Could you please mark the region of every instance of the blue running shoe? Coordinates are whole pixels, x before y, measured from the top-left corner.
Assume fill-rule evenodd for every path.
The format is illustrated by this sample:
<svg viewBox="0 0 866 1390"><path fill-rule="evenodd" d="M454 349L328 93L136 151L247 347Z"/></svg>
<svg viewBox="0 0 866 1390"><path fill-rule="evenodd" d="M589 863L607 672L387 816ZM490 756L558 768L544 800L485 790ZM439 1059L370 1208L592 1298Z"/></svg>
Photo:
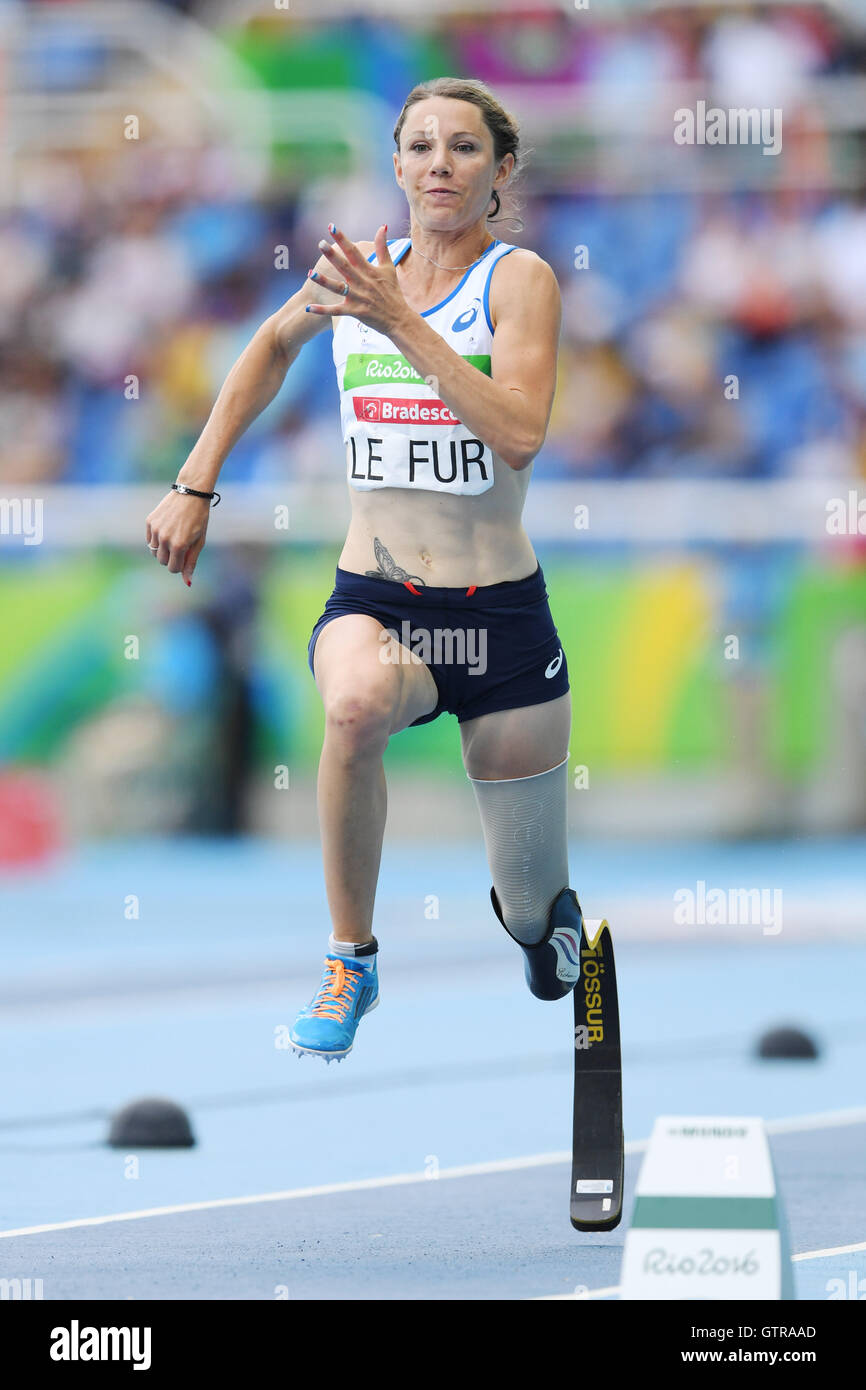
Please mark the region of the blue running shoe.
<svg viewBox="0 0 866 1390"><path fill-rule="evenodd" d="M371 969L353 964L352 960L330 954L325 959L321 984L311 1003L301 1010L290 1033L293 1050L299 1055L307 1054L321 1057L328 1062L333 1059L340 1060L351 1051L357 1026L361 1018L379 1004L377 962Z"/></svg>
<svg viewBox="0 0 866 1390"><path fill-rule="evenodd" d="M542 1000L550 1001L562 998L571 992L580 976L580 951L583 932L582 912L576 895L570 887L564 887L554 901L550 910L547 935L535 946L524 945L509 930L508 934L521 946L525 960L525 976L528 987L534 996ZM500 922L508 932L495 891L492 886L490 891L493 908Z"/></svg>

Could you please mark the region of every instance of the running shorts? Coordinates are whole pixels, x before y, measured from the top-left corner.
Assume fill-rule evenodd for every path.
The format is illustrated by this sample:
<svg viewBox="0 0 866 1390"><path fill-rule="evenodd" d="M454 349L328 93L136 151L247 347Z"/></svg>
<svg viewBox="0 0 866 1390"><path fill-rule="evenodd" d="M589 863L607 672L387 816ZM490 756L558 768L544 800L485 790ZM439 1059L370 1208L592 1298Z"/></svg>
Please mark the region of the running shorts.
<svg viewBox="0 0 866 1390"><path fill-rule="evenodd" d="M414 725L430 722L448 711L461 723L491 712L536 705L556 699L569 690L567 663L549 607L543 572L539 564L534 573L522 579L466 588L416 586L336 568L334 588L313 628L308 647L308 663L312 674L314 646L321 630L332 619L350 613L367 613L382 625L383 660L410 660L406 647L427 664L436 683L438 699L435 709L413 721Z"/></svg>

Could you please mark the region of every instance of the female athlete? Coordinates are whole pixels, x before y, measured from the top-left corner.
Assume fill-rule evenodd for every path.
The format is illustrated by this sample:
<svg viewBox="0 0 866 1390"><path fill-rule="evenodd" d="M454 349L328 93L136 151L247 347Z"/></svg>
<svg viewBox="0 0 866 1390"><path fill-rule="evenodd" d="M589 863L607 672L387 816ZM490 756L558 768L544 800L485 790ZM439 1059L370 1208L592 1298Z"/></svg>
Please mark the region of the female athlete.
<svg viewBox="0 0 866 1390"><path fill-rule="evenodd" d="M538 999L566 997L578 977L582 911L568 880L566 797L570 704L567 664L550 611L544 577L520 519L534 458L544 441L554 393L561 312L555 273L534 253L496 239L487 226L519 161L517 124L482 82L448 78L422 84L409 93L395 128L394 174L409 203L409 236L389 239L383 225L372 240L354 243L333 223L303 287L260 327L229 375L177 482L193 492L170 491L146 520L147 544L160 563L189 583L206 536L211 500L223 461L247 427L275 396L303 344L331 325L352 515L331 593L310 637L308 662L325 707L325 733L318 778L318 804L326 886L332 926L321 985L290 1031L295 1050L331 1061L351 1051L359 1021L380 1002L373 914L386 814L385 749L392 734L450 712L458 718L464 765L477 799L492 880L491 900L498 919L523 951L527 984Z"/></svg>

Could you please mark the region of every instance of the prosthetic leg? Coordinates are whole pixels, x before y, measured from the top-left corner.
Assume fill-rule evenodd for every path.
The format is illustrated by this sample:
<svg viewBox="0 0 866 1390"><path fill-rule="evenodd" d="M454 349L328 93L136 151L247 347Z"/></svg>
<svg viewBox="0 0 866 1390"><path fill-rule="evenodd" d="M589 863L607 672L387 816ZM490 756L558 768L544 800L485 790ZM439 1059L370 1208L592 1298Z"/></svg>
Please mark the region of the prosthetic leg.
<svg viewBox="0 0 866 1390"><path fill-rule="evenodd" d="M567 826L567 760L544 773L522 778L484 781L470 778L476 795L492 877L491 901L498 920L524 953L526 982L536 998L556 1001L571 992L580 973L581 908L574 891L568 887Z"/></svg>
<svg viewBox="0 0 866 1390"><path fill-rule="evenodd" d="M582 1231L611 1230L621 1220L624 1164L620 1030L613 946L607 921L585 921L575 891L568 886L567 833L567 762L546 772L525 778L488 781L471 779L478 803L493 882L489 895L498 920L523 952L526 983L536 999L553 1000L574 994L573 1056L574 1060L573 1149L570 1197L571 1225Z"/></svg>
<svg viewBox="0 0 866 1390"><path fill-rule="evenodd" d="M498 919L510 936L520 945L524 955L524 972L527 985L534 996L542 1000L554 1000L562 998L572 990L580 975L580 946L583 920L580 905L573 889L566 886L559 892L550 909L547 930L543 939L535 945L527 945L509 929L504 919L495 888L491 886L490 893L492 905Z"/></svg>

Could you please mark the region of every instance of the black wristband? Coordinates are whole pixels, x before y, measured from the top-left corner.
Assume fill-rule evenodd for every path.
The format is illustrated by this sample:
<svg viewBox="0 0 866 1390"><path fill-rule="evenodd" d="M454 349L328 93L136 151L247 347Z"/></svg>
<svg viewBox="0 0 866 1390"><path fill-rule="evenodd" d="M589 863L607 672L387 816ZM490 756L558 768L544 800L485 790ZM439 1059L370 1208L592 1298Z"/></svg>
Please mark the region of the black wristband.
<svg viewBox="0 0 866 1390"><path fill-rule="evenodd" d="M216 492L207 492L197 490L182 484L173 483L170 488L182 494L187 494L206 499L215 498L214 506L218 504L220 500L220 494Z"/></svg>

